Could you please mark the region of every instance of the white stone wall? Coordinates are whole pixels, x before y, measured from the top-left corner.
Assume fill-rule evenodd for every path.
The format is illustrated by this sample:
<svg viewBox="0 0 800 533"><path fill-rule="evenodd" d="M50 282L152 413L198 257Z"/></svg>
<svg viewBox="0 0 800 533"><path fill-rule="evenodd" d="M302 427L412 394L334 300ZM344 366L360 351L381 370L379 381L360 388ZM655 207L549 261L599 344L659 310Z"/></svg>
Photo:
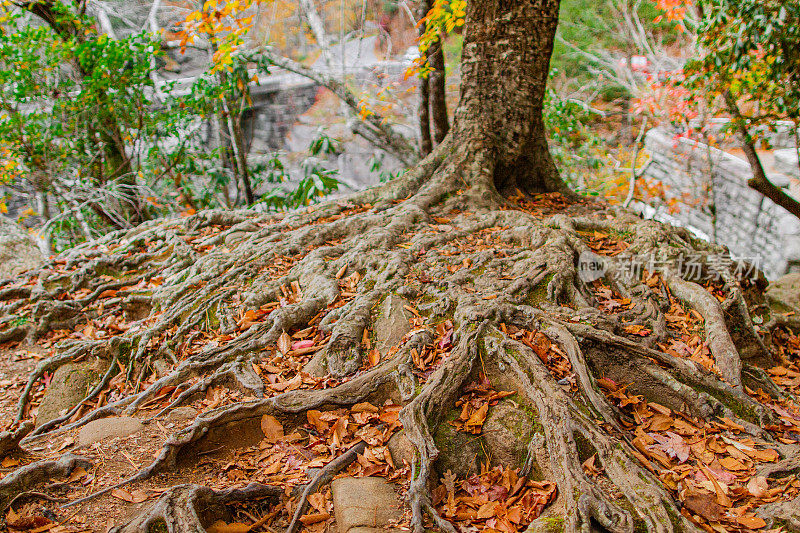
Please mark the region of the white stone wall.
<svg viewBox="0 0 800 533"><path fill-rule="evenodd" d="M749 164L742 159L704 144L684 138L675 139L671 134L657 128L647 132L645 146L651 160L644 174L646 178L664 183L665 198L677 200L677 211L670 212L666 205L656 205L656 217L668 214L700 236L728 247L734 256L743 258L758 259L760 267L768 278L773 279L791 271L800 271L800 220L758 192L748 187L747 181L751 176ZM713 214L716 210L716 224Z"/></svg>

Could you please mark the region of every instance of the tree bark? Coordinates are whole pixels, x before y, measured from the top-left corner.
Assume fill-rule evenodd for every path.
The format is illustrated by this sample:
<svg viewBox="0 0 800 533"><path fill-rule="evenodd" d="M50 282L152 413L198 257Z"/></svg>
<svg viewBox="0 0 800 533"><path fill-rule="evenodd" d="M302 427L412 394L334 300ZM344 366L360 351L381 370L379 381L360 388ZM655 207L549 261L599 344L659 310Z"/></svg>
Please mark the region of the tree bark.
<svg viewBox="0 0 800 533"><path fill-rule="evenodd" d="M116 180L119 187L121 200L120 205L122 211L132 225L136 225L146 219L136 188L136 178L128 156L119 123L112 113L108 111L107 94L103 91L97 91L99 115L95 121L102 146L104 168L100 168L102 175L102 182ZM59 15L57 3L49 0L34 2L26 2L18 5L22 8L42 19L62 40L67 41L73 38L80 42L85 40L85 35L81 20L82 13L72 16ZM76 57L71 58L74 67L80 76L85 79L91 75ZM115 221L113 225L119 228L126 226Z"/></svg>
<svg viewBox="0 0 800 533"><path fill-rule="evenodd" d="M437 145L443 141L450 129L450 125L448 116L445 89L446 76L445 69L445 60L443 50L443 43L441 39L429 50L428 61L432 70L429 75L429 80L430 106L434 140Z"/></svg>
<svg viewBox="0 0 800 533"><path fill-rule="evenodd" d="M418 85L419 91L418 117L420 140L419 148L420 152L420 157L424 158L431 153L433 146L433 142L431 134L430 109L430 93L429 78L420 76Z"/></svg>
<svg viewBox="0 0 800 533"><path fill-rule="evenodd" d="M433 143L431 135L430 110L430 81L428 76L420 75L418 81L419 94L418 115L420 142L419 147L421 159L425 157L433 150ZM423 0L420 5L417 11L417 16L421 21L426 15L432 6L430 0ZM425 24L420 23L418 31L421 39L425 32Z"/></svg>
<svg viewBox="0 0 800 533"><path fill-rule="evenodd" d="M736 125L742 139L742 149L751 167L753 177L748 180L748 186L764 195L796 217L800 218L800 202L772 183L768 178L747 126L746 121L741 112L735 99L729 91L725 91L724 98L727 106L734 119Z"/></svg>
<svg viewBox="0 0 800 533"><path fill-rule="evenodd" d="M455 117L455 136L476 151L485 150L494 164L492 175L497 191L514 191L518 188L527 193L550 191L568 192L568 188L560 178L547 144L542 113L550 62L558 19L559 0L489 0L468 3L465 36L463 49L461 98Z"/></svg>
<svg viewBox="0 0 800 533"><path fill-rule="evenodd" d="M410 515L406 528L419 533L435 528L450 533L472 526L436 498L440 476L466 478L492 467L512 470L523 481L494 504L507 509L525 498L518 491L530 481L555 483L560 504L538 520L542 495L528 494L527 531L696 533L722 518L729 530L744 530L741 515L719 495L713 515L693 510L715 498L712 489L697 484L708 477L709 452L715 464L761 446L761 458L734 463L737 495L747 471L769 478L768 498L737 500L770 528L787 524L800 531L799 497L783 478L797 470L798 447L770 404L792 399L765 371L775 365L770 311L757 329L750 311L769 307L737 279L735 262L722 249L695 240L689 232L598 205L551 213L549 202L505 203L493 188L533 192L565 189L549 157L540 113L558 2L478 0L469 3L462 100L453 130L429 156L392 182L317 206L280 214L203 210L175 224L152 225L127 247L77 247L0 291L0 327L23 313L27 320L0 329L0 342L23 338L38 339L56 329L85 329L85 321L115 313L122 320L137 296L148 316L126 330L95 339L81 337L54 346L51 355L37 363L18 399L16 422L29 420L43 379L68 362L103 356L129 360L127 377L141 376L125 397L97 407L72 423L70 414L35 428L17 443L28 446L110 415L134 415L157 402L164 407L148 420L155 421L214 387L237 391L168 438L154 461L118 483L98 464L97 483L62 510L172 469L196 472L203 482L228 484L213 473L230 461L227 447L249 446L243 437L252 433L256 443L266 415L287 424L287 433L323 410L346 422L348 408L396 401L398 420L413 451L403 488ZM219 491L199 485L176 485L114 532L197 531L223 513L212 505L288 496L291 488L254 484ZM516 394L505 406L517 410L526 433L514 431L500 442L488 440L496 432L484 426L462 441L439 431L464 414L477 380ZM587 236L601 232L625 244L626 255L602 257L609 291L630 307L614 311L601 304L597 285L584 280L575 258L593 249ZM378 311L390 297L409 297L409 331L375 362L371 337L383 334ZM311 451L321 438L364 449L363 457L384 457L384 442L346 424L342 431L306 432L294 445ZM49 450L45 459L18 468L0 481L0 503L54 475ZM672 308L705 330L697 346L708 349L711 368L664 346L687 331L666 318ZM686 458L653 449L665 440L690 448L681 435L726 435L751 440L746 446L691 447ZM667 257L652 279L620 276L632 257ZM698 257L699 279L716 272L720 279L713 292L683 277L678 254ZM281 345L300 332L319 349L310 361ZM349 458L347 453L330 462L304 490L298 506ZM157 282L157 291L101 300L109 291ZM327 461L328 446L318 458L281 454L282 469L307 459ZM278 389L266 367L276 365L282 383L296 382L300 388ZM152 369L167 353L174 358L172 369L160 376ZM17 447L16 434L0 435L0 448ZM662 422L665 411L686 430ZM460 445L480 438L475 454ZM202 453L213 468L194 468ZM483 417L497 414L487 398ZM96 386L83 403L92 401L104 386ZM165 386L181 392L164 400ZM245 313L256 314L258 322L244 322ZM679 486L671 473L686 472ZM115 266L120 277L102 276ZM196 346L172 352L167 346Z"/></svg>

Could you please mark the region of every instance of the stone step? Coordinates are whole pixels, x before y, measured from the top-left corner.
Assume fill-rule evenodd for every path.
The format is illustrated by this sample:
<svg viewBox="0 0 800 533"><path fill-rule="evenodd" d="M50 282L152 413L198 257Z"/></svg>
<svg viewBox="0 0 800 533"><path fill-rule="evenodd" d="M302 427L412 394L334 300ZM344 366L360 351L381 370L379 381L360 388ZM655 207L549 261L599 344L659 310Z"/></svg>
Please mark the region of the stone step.
<svg viewBox="0 0 800 533"><path fill-rule="evenodd" d="M90 422L81 428L78 435L78 445L82 447L114 437L124 437L138 432L142 430L144 426L140 419L133 417L121 416L100 419Z"/></svg>
<svg viewBox="0 0 800 533"><path fill-rule="evenodd" d="M367 477L359 478L345 477L335 479L331 486L336 524L339 533L369 533L373 531L393 531L389 526L391 521L399 519L402 514L402 506L394 487L383 478L375 477Z"/></svg>

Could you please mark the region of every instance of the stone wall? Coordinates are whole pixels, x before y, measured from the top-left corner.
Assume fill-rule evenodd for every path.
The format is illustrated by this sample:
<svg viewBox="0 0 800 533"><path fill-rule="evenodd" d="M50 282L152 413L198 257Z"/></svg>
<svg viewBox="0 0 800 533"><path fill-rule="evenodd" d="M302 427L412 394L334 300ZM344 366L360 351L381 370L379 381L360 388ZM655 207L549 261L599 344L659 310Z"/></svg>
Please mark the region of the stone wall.
<svg viewBox="0 0 800 533"><path fill-rule="evenodd" d="M284 148L286 135L299 116L306 112L315 102L320 86L310 81L293 84L276 90L259 91L252 95L253 104L245 113L242 126L246 139L248 153L267 153Z"/></svg>
<svg viewBox="0 0 800 533"><path fill-rule="evenodd" d="M773 279L791 271L800 271L800 220L747 185L747 181L751 176L749 163L740 158L704 144L684 138L675 139L671 134L657 128L648 132L645 142L646 150L651 159L644 173L646 179L662 183L664 187L664 200L645 210L649 216L670 221L687 227L700 236L728 247L734 256L757 261L768 278ZM772 183L784 185L796 194L796 188L789 176L771 174Z"/></svg>

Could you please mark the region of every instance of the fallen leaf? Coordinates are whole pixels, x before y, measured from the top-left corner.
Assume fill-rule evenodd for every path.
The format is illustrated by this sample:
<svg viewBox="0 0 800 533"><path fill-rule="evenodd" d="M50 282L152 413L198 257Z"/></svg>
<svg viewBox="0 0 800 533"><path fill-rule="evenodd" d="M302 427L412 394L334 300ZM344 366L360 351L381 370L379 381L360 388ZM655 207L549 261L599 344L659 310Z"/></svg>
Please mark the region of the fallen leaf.
<svg viewBox="0 0 800 533"><path fill-rule="evenodd" d="M689 493L683 502L684 507L711 522L717 522L721 520L724 511L723 507L717 503L715 495L702 493Z"/></svg>
<svg viewBox="0 0 800 533"><path fill-rule="evenodd" d="M749 493L755 497L758 498L762 497L767 494L768 488L769 490L767 479L762 476L756 476L747 481L746 488Z"/></svg>
<svg viewBox="0 0 800 533"><path fill-rule="evenodd" d="M80 479L87 475L87 471L82 467L76 467L70 474L67 480L67 482L71 483Z"/></svg>
<svg viewBox="0 0 800 533"><path fill-rule="evenodd" d="M762 528L766 526L766 522L762 518L755 516L742 516L737 519L738 523L747 528L754 529L758 529Z"/></svg>
<svg viewBox="0 0 800 533"><path fill-rule="evenodd" d="M368 354L368 359L369 365L373 367L377 365L380 361L381 355L379 351L377 349L373 348Z"/></svg>
<svg viewBox="0 0 800 533"><path fill-rule="evenodd" d="M477 518L482 519L490 518L495 516L497 508L500 504L497 502L487 502L478 509Z"/></svg>
<svg viewBox="0 0 800 533"><path fill-rule="evenodd" d="M291 344L291 350L299 350L307 348L314 346L314 341L312 340L300 340L302 341L297 341Z"/></svg>
<svg viewBox="0 0 800 533"><path fill-rule="evenodd" d="M19 465L19 461L16 459L9 456L8 456L3 459L1 464L3 468L8 468L12 467L17 466Z"/></svg>
<svg viewBox="0 0 800 533"><path fill-rule="evenodd" d="M283 355L285 355L291 350L292 344L291 338L287 332L283 332L279 338L277 342L278 351Z"/></svg>
<svg viewBox="0 0 800 533"><path fill-rule="evenodd" d="M118 488L111 491L111 496L122 500L133 504L134 500L133 495L129 492L120 488Z"/></svg>
<svg viewBox="0 0 800 533"><path fill-rule="evenodd" d="M261 421L261 429L267 441L271 443L278 441L284 436L284 429L280 422L274 417L270 415L263 415Z"/></svg>
<svg viewBox="0 0 800 533"><path fill-rule="evenodd" d="M221 520L216 522L206 529L208 533L248 533L250 530L250 526L242 523L233 523L229 524Z"/></svg>
<svg viewBox="0 0 800 533"><path fill-rule="evenodd" d="M741 471L746 470L749 468L743 464L738 460L732 457L725 457L719 460L720 465L724 467L725 469L733 471Z"/></svg>
<svg viewBox="0 0 800 533"><path fill-rule="evenodd" d="M478 428L482 427L485 421L488 411L489 404L485 402L478 410L473 413L465 423L465 426L471 427Z"/></svg>
<svg viewBox="0 0 800 533"><path fill-rule="evenodd" d="M315 513L305 515L300 517L300 521L303 525L307 526L321 522L327 520L331 517L329 513L325 512Z"/></svg>

